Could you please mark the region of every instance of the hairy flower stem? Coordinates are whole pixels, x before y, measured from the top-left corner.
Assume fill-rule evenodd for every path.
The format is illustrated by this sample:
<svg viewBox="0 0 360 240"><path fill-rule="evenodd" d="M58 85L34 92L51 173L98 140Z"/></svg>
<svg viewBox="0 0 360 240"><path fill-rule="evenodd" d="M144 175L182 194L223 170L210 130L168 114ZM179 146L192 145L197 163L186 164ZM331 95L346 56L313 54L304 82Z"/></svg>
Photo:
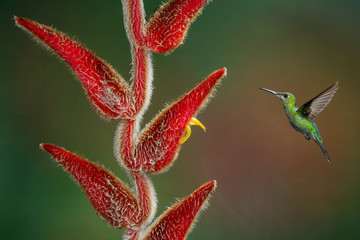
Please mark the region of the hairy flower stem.
<svg viewBox="0 0 360 240"><path fill-rule="evenodd" d="M116 137L127 143L115 142L121 145L115 146L116 156L122 156L125 162L124 167L128 167L126 163L133 162L140 168L140 164L138 165L133 157L134 135L138 134L138 127L143 114L149 104L151 96L153 75L151 57L151 52L144 47L144 34L145 12L142 0L122 0L124 15L124 20L127 36L129 40L132 58L132 75L131 79L133 83L132 90L134 99L135 113L137 111L136 120L122 120L125 122L119 123L124 126L123 131L116 131L122 136ZM149 177L140 169L135 171L128 169L131 173L130 175L134 180L139 209L137 221L138 226L142 226L143 229L137 227L130 230L125 236L130 240L136 240L139 236L139 231L144 229L147 225L142 223L147 220L151 220L154 216L156 209L156 197L153 185Z"/></svg>

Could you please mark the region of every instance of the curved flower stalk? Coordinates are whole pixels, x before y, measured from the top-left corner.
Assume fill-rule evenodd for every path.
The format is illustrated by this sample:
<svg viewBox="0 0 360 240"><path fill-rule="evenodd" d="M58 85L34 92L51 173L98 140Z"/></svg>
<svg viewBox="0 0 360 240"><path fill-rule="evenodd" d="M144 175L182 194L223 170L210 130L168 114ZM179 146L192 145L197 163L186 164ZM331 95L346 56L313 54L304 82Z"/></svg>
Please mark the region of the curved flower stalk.
<svg viewBox="0 0 360 240"><path fill-rule="evenodd" d="M203 209L210 195L217 185L215 181L206 183L161 215L156 221L152 223L156 210L156 194L148 173L160 173L168 169L174 162L182 144L187 140L191 132L190 125L199 125L205 130L204 126L194 117L208 100L221 80L226 74L225 68L216 71L178 100L168 106L155 117L143 130L139 131L139 123L150 102L153 77L151 58L151 52L164 53L171 52L182 43L190 25L208 1L204 0L170 0L159 8L147 22L145 18L142 0L122 0L126 32L129 40L132 56L132 74L129 85L111 66L62 32L28 19L15 17L16 24L45 46L53 51L70 66L82 85L90 103L99 115L108 120L121 120L115 136L114 150L119 164L129 172L132 186L127 185L106 169L60 147L44 143L39 146L47 152L64 168L84 190L98 215L114 228L126 228L124 239L134 240L139 239L185 239L201 209Z"/></svg>

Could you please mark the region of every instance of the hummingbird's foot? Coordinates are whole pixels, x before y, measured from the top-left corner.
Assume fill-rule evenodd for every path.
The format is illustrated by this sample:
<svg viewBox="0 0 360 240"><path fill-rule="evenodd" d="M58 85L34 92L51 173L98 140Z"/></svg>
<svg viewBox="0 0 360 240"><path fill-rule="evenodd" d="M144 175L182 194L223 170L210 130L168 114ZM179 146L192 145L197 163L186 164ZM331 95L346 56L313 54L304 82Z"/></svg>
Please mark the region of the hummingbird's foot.
<svg viewBox="0 0 360 240"><path fill-rule="evenodd" d="M206 129L204 125L198 120L195 118L191 118L191 119L186 127L186 131L184 136L183 137L180 142L180 144L182 144L189 138L191 134L191 130L190 126L192 125L199 126L205 131L206 131Z"/></svg>

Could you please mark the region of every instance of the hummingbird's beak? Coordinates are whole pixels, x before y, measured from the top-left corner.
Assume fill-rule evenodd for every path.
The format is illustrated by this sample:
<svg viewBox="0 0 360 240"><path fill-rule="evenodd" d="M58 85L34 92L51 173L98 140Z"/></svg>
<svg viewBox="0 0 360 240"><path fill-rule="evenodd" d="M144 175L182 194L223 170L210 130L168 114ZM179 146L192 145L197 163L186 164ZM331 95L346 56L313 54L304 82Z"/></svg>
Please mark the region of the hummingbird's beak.
<svg viewBox="0 0 360 240"><path fill-rule="evenodd" d="M260 88L258 89L263 90L271 93L277 96L279 94L277 92L264 88Z"/></svg>

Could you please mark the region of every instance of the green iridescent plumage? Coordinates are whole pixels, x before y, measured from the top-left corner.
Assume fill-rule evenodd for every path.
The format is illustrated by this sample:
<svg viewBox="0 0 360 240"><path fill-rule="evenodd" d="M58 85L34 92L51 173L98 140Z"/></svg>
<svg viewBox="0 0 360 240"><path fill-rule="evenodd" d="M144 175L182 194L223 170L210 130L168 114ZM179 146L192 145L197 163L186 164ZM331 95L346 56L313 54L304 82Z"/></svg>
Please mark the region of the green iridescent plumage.
<svg viewBox="0 0 360 240"><path fill-rule="evenodd" d="M328 88L306 103L297 109L295 96L293 94L285 92L277 92L264 88L260 88L260 89L271 93L278 97L281 101L284 109L286 113L288 119L292 127L299 132L305 136L307 140L313 139L319 146L329 162L330 162L330 158L324 145L318 129L316 125L313 120L328 104L331 100L335 93L338 89L338 82Z"/></svg>

